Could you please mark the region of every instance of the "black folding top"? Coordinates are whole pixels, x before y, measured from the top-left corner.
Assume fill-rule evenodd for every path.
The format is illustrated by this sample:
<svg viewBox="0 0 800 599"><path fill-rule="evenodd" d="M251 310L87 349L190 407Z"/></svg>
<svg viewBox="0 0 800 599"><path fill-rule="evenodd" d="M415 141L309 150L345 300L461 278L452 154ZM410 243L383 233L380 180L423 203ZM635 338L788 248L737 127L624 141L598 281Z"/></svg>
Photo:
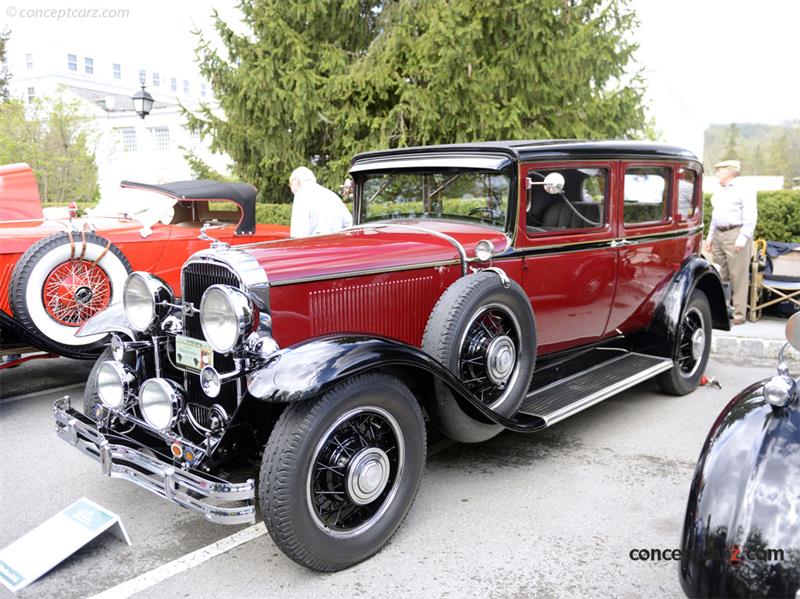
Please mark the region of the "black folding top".
<svg viewBox="0 0 800 599"><path fill-rule="evenodd" d="M121 187L151 190L170 196L178 200L231 200L241 207L243 216L236 229L236 234L252 234L255 230L255 207L257 191L252 185L241 183L226 183L209 180L187 180L156 185L127 181L121 181Z"/></svg>

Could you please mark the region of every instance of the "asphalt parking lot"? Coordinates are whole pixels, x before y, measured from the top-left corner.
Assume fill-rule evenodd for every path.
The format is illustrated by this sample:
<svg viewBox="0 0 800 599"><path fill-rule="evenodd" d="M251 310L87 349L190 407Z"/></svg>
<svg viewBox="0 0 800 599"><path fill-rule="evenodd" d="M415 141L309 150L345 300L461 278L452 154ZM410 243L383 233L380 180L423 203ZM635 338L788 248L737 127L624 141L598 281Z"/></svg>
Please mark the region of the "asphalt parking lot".
<svg viewBox="0 0 800 599"><path fill-rule="evenodd" d="M111 589L109 596L174 597L330 597L373 596L600 597L682 596L675 562L642 562L629 559L632 548L677 548L694 465L709 427L728 400L744 386L774 373L773 364L757 366L711 361L707 372L722 381L723 390L705 386L689 396L677 398L661 395L653 383L645 383L534 436L505 433L491 441L477 446L437 444L429 460L421 491L404 525L386 548L369 561L341 573L320 575L301 568L282 555L261 527L221 527L124 482L103 477L97 464L55 437L51 412L52 401L68 392L78 405L88 366L61 359L26 364L0 374L0 549L83 495L120 515L134 544L129 547L109 534L99 538L32 585L17 593L16 597L86 597ZM244 529L249 540L231 548L230 536ZM0 597L13 596L0 586Z"/></svg>

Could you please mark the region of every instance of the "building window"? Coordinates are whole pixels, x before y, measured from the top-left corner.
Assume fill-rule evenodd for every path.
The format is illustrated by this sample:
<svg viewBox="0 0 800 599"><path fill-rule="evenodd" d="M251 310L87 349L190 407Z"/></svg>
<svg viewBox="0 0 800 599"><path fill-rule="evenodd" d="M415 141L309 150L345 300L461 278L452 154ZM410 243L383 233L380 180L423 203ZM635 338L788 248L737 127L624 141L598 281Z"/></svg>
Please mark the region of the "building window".
<svg viewBox="0 0 800 599"><path fill-rule="evenodd" d="M122 65L114 63L116 64L113 64L113 75L114 79L121 79L121 66Z"/></svg>
<svg viewBox="0 0 800 599"><path fill-rule="evenodd" d="M28 87L27 90L27 98L30 103L31 100L32 102L35 97L35 91L34 87Z"/></svg>
<svg viewBox="0 0 800 599"><path fill-rule="evenodd" d="M160 151L163 150L168 150L170 146L169 131L168 127L155 127L150 129L155 149Z"/></svg>
<svg viewBox="0 0 800 599"><path fill-rule="evenodd" d="M145 85L146 81L146 71L143 69L139 71L139 81L141 85Z"/></svg>
<svg viewBox="0 0 800 599"><path fill-rule="evenodd" d="M171 80L171 90L172 92L176 92L177 90L177 79L174 77L172 77Z"/></svg>
<svg viewBox="0 0 800 599"><path fill-rule="evenodd" d="M85 73L88 74L93 74L93 59L88 57L85 57L84 64L85 62Z"/></svg>
<svg viewBox="0 0 800 599"><path fill-rule="evenodd" d="M67 56L68 60L68 70L73 71L77 71L77 59L76 55L72 54L68 54Z"/></svg>
<svg viewBox="0 0 800 599"><path fill-rule="evenodd" d="M152 74L152 78L153 86L156 87L160 86L160 78L159 73L155 72Z"/></svg>
<svg viewBox="0 0 800 599"><path fill-rule="evenodd" d="M29 53L27 54L26 55L26 69L28 70L32 70L33 68L33 54Z"/></svg>
<svg viewBox="0 0 800 599"><path fill-rule="evenodd" d="M188 80L184 80L183 83L183 93L185 94L189 94L189 84Z"/></svg>
<svg viewBox="0 0 800 599"><path fill-rule="evenodd" d="M137 145L136 132L133 127L125 127L120 129L122 140L122 144L123 152L128 153L137 151Z"/></svg>
<svg viewBox="0 0 800 599"><path fill-rule="evenodd" d="M201 95L202 97L206 97L206 86L205 84L201 84L200 88L201 90Z"/></svg>

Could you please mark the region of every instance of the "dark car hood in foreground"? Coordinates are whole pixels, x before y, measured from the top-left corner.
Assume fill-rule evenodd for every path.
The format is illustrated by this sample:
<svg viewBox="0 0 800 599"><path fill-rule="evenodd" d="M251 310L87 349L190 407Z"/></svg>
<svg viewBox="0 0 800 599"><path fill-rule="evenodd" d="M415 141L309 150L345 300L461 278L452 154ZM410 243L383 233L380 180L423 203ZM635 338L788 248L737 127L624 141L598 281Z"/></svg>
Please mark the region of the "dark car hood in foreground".
<svg viewBox="0 0 800 599"><path fill-rule="evenodd" d="M432 220L428 221L393 221L389 223L376 223L374 227L351 229L337 233L244 246L266 271L271 285L294 281L396 269L460 263L459 253L452 243L436 234L438 232L451 236L463 245L469 258L473 257L475 245L482 239L488 239L494 244L496 253L505 249L508 240L501 231L477 224Z"/></svg>
<svg viewBox="0 0 800 599"><path fill-rule="evenodd" d="M712 427L700 457L690 494L682 540L681 581L684 591L691 597L786 597L793 599L800 586L800 408L795 401L791 407L775 412L763 399L761 383L746 389L728 404ZM783 550L783 557L767 554L766 550Z"/></svg>

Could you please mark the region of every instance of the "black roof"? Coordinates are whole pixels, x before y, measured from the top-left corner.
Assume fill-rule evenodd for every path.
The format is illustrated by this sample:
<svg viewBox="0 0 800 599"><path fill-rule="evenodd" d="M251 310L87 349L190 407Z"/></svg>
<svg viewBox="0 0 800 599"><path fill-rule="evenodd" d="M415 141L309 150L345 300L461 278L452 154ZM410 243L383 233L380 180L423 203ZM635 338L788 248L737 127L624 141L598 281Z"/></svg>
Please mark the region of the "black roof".
<svg viewBox="0 0 800 599"><path fill-rule="evenodd" d="M580 157L595 158L626 158L655 159L664 158L699 161L695 155L685 148L657 142L643 141L611 140L596 141L582 140L510 140L424 146L373 151L360 153L353 158L353 163L363 159L369 159L379 157L428 153L456 153L460 152L481 153L503 153L519 160L553 158L559 159Z"/></svg>
<svg viewBox="0 0 800 599"><path fill-rule="evenodd" d="M210 180L187 180L156 185L127 181L120 182L122 187L143 189L156 191L179 200L231 200L241 207L243 216L237 227L237 234L249 234L255 232L255 209L257 190L252 185L241 183L227 183Z"/></svg>

